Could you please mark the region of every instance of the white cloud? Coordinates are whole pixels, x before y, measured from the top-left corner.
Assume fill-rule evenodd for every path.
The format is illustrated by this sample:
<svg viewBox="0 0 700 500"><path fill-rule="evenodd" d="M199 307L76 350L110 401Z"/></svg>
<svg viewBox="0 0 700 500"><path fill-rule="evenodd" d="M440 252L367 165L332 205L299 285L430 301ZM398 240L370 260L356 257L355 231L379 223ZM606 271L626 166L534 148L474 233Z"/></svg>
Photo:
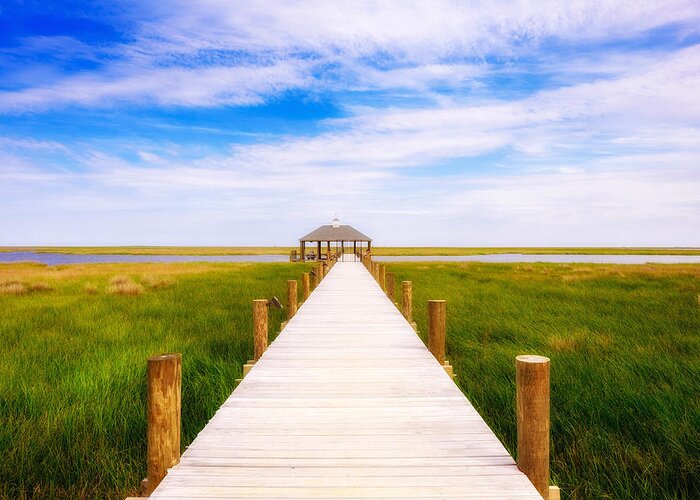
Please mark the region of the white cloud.
<svg viewBox="0 0 700 500"><path fill-rule="evenodd" d="M475 79L495 69L484 60L537 56L540 42L553 38L568 43L590 43L634 36L647 30L681 22L693 33L700 24L700 7L695 1L681 0L666 2L610 0L596 2L547 0L518 2L492 1L466 3L455 0L374 2L369 0L348 2L298 1L287 2L206 0L197 2L174 0L140 5L138 13L150 21L136 21L132 43L94 48L65 37L43 37L27 40L21 51L48 50L64 59L69 51L75 56L103 62L97 69L61 78L55 74L39 83L0 93L0 112L18 112L68 105L105 106L120 102L153 103L159 105L200 106L257 104L288 89L335 90L407 89L427 93L435 85L456 88L476 85ZM617 75L631 65L621 56ZM567 61L556 61L558 73L566 72ZM612 61L598 66L615 72Z"/></svg>
<svg viewBox="0 0 700 500"><path fill-rule="evenodd" d="M458 0L403 0L380 2L361 0L340 2L308 1L241 1L233 4L224 0L208 0L196 2L177 0L160 4L161 20L148 26L153 39L158 42L176 40L183 51L235 46L249 50L310 50L325 53L341 53L351 56L367 56L378 52L394 54L409 60L424 61L457 54L480 55L505 54L524 51L546 37L587 41L630 36L666 24L682 22L690 25L700 17L700 9L696 2L684 0L666 2L618 0L561 2L557 0L507 1L479 1L466 3Z"/></svg>
<svg viewBox="0 0 700 500"><path fill-rule="evenodd" d="M5 216L1 235L24 234L21 221L38 220L26 214L49 208L76 226L71 234L100 231L99 224L109 220L114 241L90 243L132 243L148 218L153 243L287 243L298 230L293 226L274 232L276 219L293 212L302 230L336 212L368 223L367 231L382 236L385 243L422 244L409 236L419 233L439 244L508 245L621 244L699 244L690 227L700 227L700 107L700 45L674 51L646 50L625 58L622 53L562 60L559 55L537 62L568 86L543 90L524 97L499 99L480 86L479 79L494 74L494 66L482 61L485 55L515 61L503 71L529 71L517 65L518 56L530 52L537 60L539 43L552 37L567 43L602 42L674 23L700 21L697 2L517 2L356 2L343 4L323 2L212 2L162 2L156 20L141 25L134 44L116 49L121 58L99 70L0 95L0 111L42 110L58 105L99 106L123 102L189 106L253 105L291 88L344 93L346 118L323 121L317 134L249 138L253 143L233 144L227 153L206 153L139 140L124 147L137 160L127 160L102 143L71 146L30 139L0 139L0 196ZM420 101L386 99L371 107L352 99L352 92L391 88L387 97L422 96ZM32 153L62 155L73 168L39 166ZM245 220L260 221L258 235L268 228L277 240L234 238L250 229ZM54 223L44 234L61 236ZM177 234L189 234L191 241L176 240ZM489 164L481 155L497 157ZM448 88L442 96L434 87Z"/></svg>
<svg viewBox="0 0 700 500"><path fill-rule="evenodd" d="M167 105L209 106L216 104L250 105L262 103L262 96L273 95L290 88L305 86L304 63L281 61L269 66L251 66L196 68L190 69L178 67L141 70L132 74L127 71L103 75L82 75L68 78L50 87L37 87L20 91L0 93L0 110L13 111L26 109L39 110L52 107L57 103L87 105L99 105L126 101Z"/></svg>

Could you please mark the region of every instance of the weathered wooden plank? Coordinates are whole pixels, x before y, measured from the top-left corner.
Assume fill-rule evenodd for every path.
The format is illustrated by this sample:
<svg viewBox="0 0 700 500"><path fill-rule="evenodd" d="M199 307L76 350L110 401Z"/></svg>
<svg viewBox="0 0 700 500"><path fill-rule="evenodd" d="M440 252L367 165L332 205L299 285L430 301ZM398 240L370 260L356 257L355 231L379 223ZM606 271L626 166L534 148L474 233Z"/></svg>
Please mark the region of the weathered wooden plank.
<svg viewBox="0 0 700 500"><path fill-rule="evenodd" d="M317 287L190 446L153 494L154 498L484 498L540 498L530 481L519 471L513 459L415 333L412 327L360 262L337 263Z"/></svg>

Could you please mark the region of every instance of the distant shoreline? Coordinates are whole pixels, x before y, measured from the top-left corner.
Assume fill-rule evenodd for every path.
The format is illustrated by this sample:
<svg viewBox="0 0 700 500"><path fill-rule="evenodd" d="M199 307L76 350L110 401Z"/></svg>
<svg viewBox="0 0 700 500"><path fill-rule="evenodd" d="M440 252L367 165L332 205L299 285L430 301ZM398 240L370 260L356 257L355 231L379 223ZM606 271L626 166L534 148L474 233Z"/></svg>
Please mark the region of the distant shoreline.
<svg viewBox="0 0 700 500"><path fill-rule="evenodd" d="M377 256L463 256L500 254L555 255L561 254L580 255L700 255L700 248L696 247L533 247L375 247L372 253ZM290 251L297 247L255 246L224 247L218 246L94 246L78 246L74 247L60 246L2 246L0 252L29 252L86 255L175 255L190 256L195 255L212 256L259 255L288 255Z"/></svg>

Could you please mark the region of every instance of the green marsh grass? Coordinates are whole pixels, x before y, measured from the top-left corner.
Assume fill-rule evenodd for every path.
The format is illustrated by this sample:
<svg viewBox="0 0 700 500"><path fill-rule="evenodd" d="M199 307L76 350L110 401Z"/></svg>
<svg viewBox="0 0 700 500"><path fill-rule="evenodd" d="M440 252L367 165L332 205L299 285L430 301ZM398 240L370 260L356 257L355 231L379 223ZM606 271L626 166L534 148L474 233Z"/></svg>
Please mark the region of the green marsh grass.
<svg viewBox="0 0 700 500"><path fill-rule="evenodd" d="M388 265L397 275L397 292L402 279L414 281L415 316L422 333L426 332L426 300L436 298L448 299L448 355L458 375L457 382L511 452L515 453L514 356L528 351L552 358L552 469L554 482L563 488L564 498L700 498L700 273L700 266L632 266L539 264L403 263ZM47 267L35 264L0 265L0 286L22 287L22 293L0 293L0 498L123 498L134 493L145 474L145 377L147 356L165 352L183 352L183 447L191 441L233 389L243 363L252 355L251 299L274 296L285 298L285 279L298 278L310 267L302 264L98 264ZM132 282L144 287L140 295L123 295L106 292L115 276L118 282ZM277 332L285 312L271 308L270 334Z"/></svg>
<svg viewBox="0 0 700 500"><path fill-rule="evenodd" d="M528 352L551 357L552 469L553 482L563 488L563 498L587 499L592 498L700 498L700 302L700 266L609 266L538 264L402 264L390 264L387 268L397 274L397 293L402 279L413 281L415 318L422 336L427 332L427 299L448 299L447 353L458 377L456 382L515 457L516 445L514 356Z"/></svg>
<svg viewBox="0 0 700 500"><path fill-rule="evenodd" d="M146 359L153 354L180 351L183 355L183 447L189 443L233 390L242 366L253 353L251 303L253 298L286 297L286 279L300 278L308 266L284 264L145 264L65 266L48 267L34 264L0 265L0 282L22 286L21 294L0 292L0 498L100 498L121 499L136 492L145 472L145 431ZM284 311L270 309L271 338L278 330ZM139 295L109 293L108 287L141 286ZM46 283L47 289L31 288L32 283Z"/></svg>

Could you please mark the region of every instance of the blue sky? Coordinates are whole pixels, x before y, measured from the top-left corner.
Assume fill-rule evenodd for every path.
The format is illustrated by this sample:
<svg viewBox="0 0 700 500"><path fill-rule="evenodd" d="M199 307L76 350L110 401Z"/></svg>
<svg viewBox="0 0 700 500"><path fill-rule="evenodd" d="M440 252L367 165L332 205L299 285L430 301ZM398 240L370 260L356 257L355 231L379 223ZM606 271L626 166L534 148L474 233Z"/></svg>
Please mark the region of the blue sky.
<svg viewBox="0 0 700 500"><path fill-rule="evenodd" d="M171 0L128 2L7 0L0 5L0 245L83 245L164 244L201 245L288 244L336 214L386 245L605 245L700 246L700 4L696 1L499 2L416 1L350 2L191 1Z"/></svg>

